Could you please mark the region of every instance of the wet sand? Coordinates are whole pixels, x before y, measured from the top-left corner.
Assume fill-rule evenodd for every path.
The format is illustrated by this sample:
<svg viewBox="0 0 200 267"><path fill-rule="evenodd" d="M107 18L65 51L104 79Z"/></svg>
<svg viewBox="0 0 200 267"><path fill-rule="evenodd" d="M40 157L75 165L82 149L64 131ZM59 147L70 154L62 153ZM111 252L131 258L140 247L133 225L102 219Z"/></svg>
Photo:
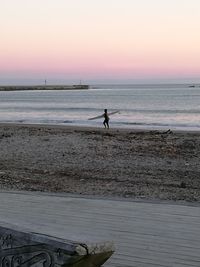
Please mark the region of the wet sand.
<svg viewBox="0 0 200 267"><path fill-rule="evenodd" d="M0 189L74 193L84 195L109 196L118 196L128 198L156 199L169 200L200 201L200 133L196 132L149 131L113 129L108 130L95 128L57 126L0 124Z"/></svg>

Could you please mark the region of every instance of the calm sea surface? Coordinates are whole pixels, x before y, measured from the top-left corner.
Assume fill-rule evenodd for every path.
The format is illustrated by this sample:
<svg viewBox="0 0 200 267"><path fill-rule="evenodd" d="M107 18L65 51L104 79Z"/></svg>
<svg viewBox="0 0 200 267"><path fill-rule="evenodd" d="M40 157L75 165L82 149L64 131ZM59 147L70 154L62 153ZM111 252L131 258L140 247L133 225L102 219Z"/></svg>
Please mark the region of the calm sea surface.
<svg viewBox="0 0 200 267"><path fill-rule="evenodd" d="M102 114L106 107L110 113L118 109L120 113L110 116L110 127L123 128L169 129L186 130L200 130L200 86L190 87L187 85L95 85L90 90L76 91L28 91L0 92L0 122L27 123L71 125L93 126L102 127L102 123L103 119L89 121L88 119Z"/></svg>

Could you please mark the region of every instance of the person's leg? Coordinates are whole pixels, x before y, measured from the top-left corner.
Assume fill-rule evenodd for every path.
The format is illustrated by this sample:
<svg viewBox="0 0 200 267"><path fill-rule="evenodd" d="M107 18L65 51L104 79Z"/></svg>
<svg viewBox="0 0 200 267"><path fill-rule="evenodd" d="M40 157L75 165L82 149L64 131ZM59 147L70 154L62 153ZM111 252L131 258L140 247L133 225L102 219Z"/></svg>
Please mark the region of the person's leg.
<svg viewBox="0 0 200 267"><path fill-rule="evenodd" d="M106 121L104 120L103 124L106 129Z"/></svg>

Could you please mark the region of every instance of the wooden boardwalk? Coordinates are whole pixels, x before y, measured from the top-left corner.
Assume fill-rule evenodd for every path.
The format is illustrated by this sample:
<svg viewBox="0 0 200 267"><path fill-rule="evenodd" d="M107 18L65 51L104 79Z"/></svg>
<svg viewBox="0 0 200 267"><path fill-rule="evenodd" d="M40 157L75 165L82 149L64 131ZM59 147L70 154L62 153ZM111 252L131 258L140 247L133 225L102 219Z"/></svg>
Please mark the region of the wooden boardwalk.
<svg viewBox="0 0 200 267"><path fill-rule="evenodd" d="M80 198L64 195L17 192L0 192L0 221L9 223L24 227L29 229L33 232L41 233L73 240L78 241L97 241L114 240L116 247L116 252L112 257L105 265L105 267L191 267L200 267L200 206L193 206L179 205L164 203L150 203L129 201L107 200Z"/></svg>

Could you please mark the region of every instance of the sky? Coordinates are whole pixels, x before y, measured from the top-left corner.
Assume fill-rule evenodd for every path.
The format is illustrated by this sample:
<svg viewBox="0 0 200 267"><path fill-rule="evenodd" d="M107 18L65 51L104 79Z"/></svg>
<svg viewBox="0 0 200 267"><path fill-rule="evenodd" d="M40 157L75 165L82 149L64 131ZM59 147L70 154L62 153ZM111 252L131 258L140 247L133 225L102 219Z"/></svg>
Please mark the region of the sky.
<svg viewBox="0 0 200 267"><path fill-rule="evenodd" d="M150 79L177 80L200 80L200 0L194 0L64 0L0 0L0 81L8 81L20 79L42 79L57 80L61 79L72 80L146 80Z"/></svg>

